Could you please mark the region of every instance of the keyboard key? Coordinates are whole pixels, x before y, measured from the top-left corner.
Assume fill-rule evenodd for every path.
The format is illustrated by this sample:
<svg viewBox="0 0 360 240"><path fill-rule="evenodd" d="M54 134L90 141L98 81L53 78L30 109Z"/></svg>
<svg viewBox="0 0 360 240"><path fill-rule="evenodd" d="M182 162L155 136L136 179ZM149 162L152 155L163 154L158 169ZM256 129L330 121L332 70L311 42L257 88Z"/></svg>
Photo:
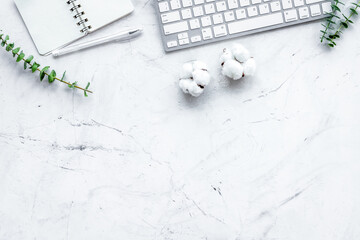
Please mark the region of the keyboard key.
<svg viewBox="0 0 360 240"><path fill-rule="evenodd" d="M252 4L257 4L261 3L261 0L251 0Z"/></svg>
<svg viewBox="0 0 360 240"><path fill-rule="evenodd" d="M193 10L194 16L196 17L204 15L203 8L202 6L197 6L199 7L194 7Z"/></svg>
<svg viewBox="0 0 360 240"><path fill-rule="evenodd" d="M214 33L215 38L220 37L228 35L227 34L226 26L224 25L221 25L213 27Z"/></svg>
<svg viewBox="0 0 360 240"><path fill-rule="evenodd" d="M201 22L203 27L206 27L211 25L211 21L210 16L206 16L201 18Z"/></svg>
<svg viewBox="0 0 360 240"><path fill-rule="evenodd" d="M288 9L292 8L292 1L290 0L282 0L282 3L283 9Z"/></svg>
<svg viewBox="0 0 360 240"><path fill-rule="evenodd" d="M189 44L189 38L187 38L179 40L179 45L184 45Z"/></svg>
<svg viewBox="0 0 360 240"><path fill-rule="evenodd" d="M217 14L213 15L213 20L214 24L218 24L223 23L223 19L222 14Z"/></svg>
<svg viewBox="0 0 360 240"><path fill-rule="evenodd" d="M294 0L294 6L297 7L305 5L304 4L304 0Z"/></svg>
<svg viewBox="0 0 360 240"><path fill-rule="evenodd" d="M225 1L220 1L222 2L217 2L216 5L217 11L220 12L227 10Z"/></svg>
<svg viewBox="0 0 360 240"><path fill-rule="evenodd" d="M251 17L258 15L258 11L256 6L251 6L253 7L249 7L247 8L248 16Z"/></svg>
<svg viewBox="0 0 360 240"><path fill-rule="evenodd" d="M285 21L288 22L294 21L298 19L297 13L296 9L292 9L292 10L285 11L284 13Z"/></svg>
<svg viewBox="0 0 360 240"><path fill-rule="evenodd" d="M171 41L167 42L167 44L168 48L172 48L178 46L178 45L177 41Z"/></svg>
<svg viewBox="0 0 360 240"><path fill-rule="evenodd" d="M203 28L202 31L203 38L204 40L208 40L213 38L213 34L212 33L211 28Z"/></svg>
<svg viewBox="0 0 360 240"><path fill-rule="evenodd" d="M165 13L161 15L162 22L165 23L169 23L173 22L178 21L180 20L180 16L179 11L175 11L173 12Z"/></svg>
<svg viewBox="0 0 360 240"><path fill-rule="evenodd" d="M180 21L182 22L178 22L164 25L163 27L164 29L165 35L169 35L175 33L183 32L189 30L187 21Z"/></svg>
<svg viewBox="0 0 360 240"><path fill-rule="evenodd" d="M238 19L242 19L246 18L246 14L245 9L240 9L236 10L236 18Z"/></svg>
<svg viewBox="0 0 360 240"><path fill-rule="evenodd" d="M300 18L301 19L309 18L310 17L309 12L309 11L308 7L302 7L298 9Z"/></svg>
<svg viewBox="0 0 360 240"><path fill-rule="evenodd" d="M180 9L181 7L180 0L171 0L170 3L172 11L173 10Z"/></svg>
<svg viewBox="0 0 360 240"><path fill-rule="evenodd" d="M197 36L199 35L191 37L191 42L193 43L202 41L201 40L201 36Z"/></svg>
<svg viewBox="0 0 360 240"><path fill-rule="evenodd" d="M189 7L193 5L192 2L192 0L182 0L183 7Z"/></svg>
<svg viewBox="0 0 360 240"><path fill-rule="evenodd" d="M186 32L184 33L182 33L178 34L178 38L179 40L182 39L188 38L188 33Z"/></svg>
<svg viewBox="0 0 360 240"><path fill-rule="evenodd" d="M324 2L326 3L322 3L322 6L323 14L331 13L332 11L331 2Z"/></svg>
<svg viewBox="0 0 360 240"><path fill-rule="evenodd" d="M269 6L266 2L266 4L263 4L259 5L259 10L260 14L265 14L271 12L269 10Z"/></svg>
<svg viewBox="0 0 360 240"><path fill-rule="evenodd" d="M228 0L228 2L229 10L238 8L238 0Z"/></svg>
<svg viewBox="0 0 360 240"><path fill-rule="evenodd" d="M169 7L169 6L168 2L164 1L165 2L160 2L159 5L159 10L162 14L162 12L166 12L170 10Z"/></svg>
<svg viewBox="0 0 360 240"><path fill-rule="evenodd" d="M205 10L206 15L207 14L211 14L215 13L215 6L212 2L211 4L207 4L204 6Z"/></svg>
<svg viewBox="0 0 360 240"><path fill-rule="evenodd" d="M316 5L311 5L310 8L311 16L317 16L321 15L320 6L319 4L314 4Z"/></svg>
<svg viewBox="0 0 360 240"><path fill-rule="evenodd" d="M306 4L311 4L321 2L325 0L306 0Z"/></svg>
<svg viewBox="0 0 360 240"><path fill-rule="evenodd" d="M234 34L244 32L251 30L280 24L284 22L283 17L281 12L278 13L265 15L253 18L238 21L229 23L228 26L229 34Z"/></svg>
<svg viewBox="0 0 360 240"><path fill-rule="evenodd" d="M251 5L250 4L250 0L240 0L240 6L243 7Z"/></svg>
<svg viewBox="0 0 360 240"><path fill-rule="evenodd" d="M275 1L270 3L272 13L273 12L279 11L281 10L281 6L279 1Z"/></svg>
<svg viewBox="0 0 360 240"><path fill-rule="evenodd" d="M190 25L190 27L193 31L193 29L197 29L200 28L200 24L199 19L193 19L189 21Z"/></svg>
<svg viewBox="0 0 360 240"><path fill-rule="evenodd" d="M187 19L193 18L192 17L192 12L190 8L186 9L185 9L181 11L182 17L184 20Z"/></svg>
<svg viewBox="0 0 360 240"><path fill-rule="evenodd" d="M228 22L235 20L235 16L233 11L227 11L229 12L225 12L224 15L225 21Z"/></svg>
<svg viewBox="0 0 360 240"><path fill-rule="evenodd" d="M204 2L204 0L194 0L194 4L197 5L205 3Z"/></svg>

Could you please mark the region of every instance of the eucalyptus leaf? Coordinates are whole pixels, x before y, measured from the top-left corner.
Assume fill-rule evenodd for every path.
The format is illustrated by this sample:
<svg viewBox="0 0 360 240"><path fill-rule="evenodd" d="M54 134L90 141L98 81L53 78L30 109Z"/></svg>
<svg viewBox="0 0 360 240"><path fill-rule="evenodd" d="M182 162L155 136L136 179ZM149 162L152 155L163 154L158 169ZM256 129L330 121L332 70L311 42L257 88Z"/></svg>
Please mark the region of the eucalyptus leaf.
<svg viewBox="0 0 360 240"><path fill-rule="evenodd" d="M66 70L63 74L62 79L61 77L61 81L64 81L66 74Z"/></svg>
<svg viewBox="0 0 360 240"><path fill-rule="evenodd" d="M53 83L54 82L56 77L56 73L55 70L52 70L50 74L48 75L48 79L49 83Z"/></svg>
<svg viewBox="0 0 360 240"><path fill-rule="evenodd" d="M69 88L74 89L75 87L76 85L77 87L77 82L74 82L70 85L68 85Z"/></svg>
<svg viewBox="0 0 360 240"><path fill-rule="evenodd" d="M24 65L24 69L27 69L27 64L30 64L34 57L31 55L25 60Z"/></svg>
<svg viewBox="0 0 360 240"><path fill-rule="evenodd" d="M10 43L12 44L8 44L6 47L6 51L8 51L8 52L12 50L14 46L14 43Z"/></svg>
<svg viewBox="0 0 360 240"><path fill-rule="evenodd" d="M41 82L44 78L48 69L51 67L49 66L47 66L43 68L40 72L40 80Z"/></svg>
<svg viewBox="0 0 360 240"><path fill-rule="evenodd" d="M35 62L34 62L31 68L32 73L34 73L40 66L40 64L39 64Z"/></svg>
<svg viewBox="0 0 360 240"><path fill-rule="evenodd" d="M21 52L17 58L16 62L19 62L24 59L25 55L22 50Z"/></svg>
<svg viewBox="0 0 360 240"><path fill-rule="evenodd" d="M14 58L20 50L20 47L17 48L12 50L13 56Z"/></svg>

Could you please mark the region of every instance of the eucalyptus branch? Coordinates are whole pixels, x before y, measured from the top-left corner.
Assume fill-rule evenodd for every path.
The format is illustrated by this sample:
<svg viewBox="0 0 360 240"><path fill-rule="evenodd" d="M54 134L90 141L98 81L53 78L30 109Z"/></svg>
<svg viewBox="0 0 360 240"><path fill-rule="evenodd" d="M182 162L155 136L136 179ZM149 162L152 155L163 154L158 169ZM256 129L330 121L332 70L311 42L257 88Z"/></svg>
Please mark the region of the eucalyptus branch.
<svg viewBox="0 0 360 240"><path fill-rule="evenodd" d="M351 3L349 4L354 5L349 8L350 12L349 16L347 16L343 13L341 11L339 7L338 8L338 3L343 4L337 0L335 0L335 4L332 4L333 13L331 13L329 18L327 20L328 24L326 26L323 24L321 25L325 26L325 30L321 30L322 34L321 41L322 43L325 38L328 42L327 45L330 47L335 47L336 45L335 40L340 38L340 34L342 34L342 33L341 29L346 28L350 27L348 26L354 22L350 19L355 15L358 15L358 12L357 12L360 7L360 0L357 0L357 2ZM338 19L338 24L337 29L336 29L331 26L332 24L336 24L333 20L334 17ZM336 31L333 33L329 33L329 29ZM337 12L341 13L341 17L335 14Z"/></svg>
<svg viewBox="0 0 360 240"><path fill-rule="evenodd" d="M40 68L41 65L34 61L33 63L33 59L34 58L31 54L28 58L25 59L25 55L22 50L20 52L20 47L16 48L14 43L9 43L9 36L7 35L3 38L4 34L0 34L0 43L1 47L5 47L6 52L12 52L14 59L16 56L16 62L24 61L24 69L30 69L32 73L39 72L40 81L43 81L44 78L47 77L49 83L53 83L55 80L65 84L70 88L74 89L78 89L83 91L85 96L88 97L87 93L93 93L93 92L89 90L90 82L88 82L87 87L83 88L77 85L77 81L72 83L64 80L66 75L66 71L63 73L62 78L57 78L55 70L51 70L49 74L50 66L47 66L41 69Z"/></svg>
<svg viewBox="0 0 360 240"><path fill-rule="evenodd" d="M327 25L321 24L326 28L323 30L321 30L322 35L321 38L321 42L323 42L324 38L326 38L327 33L329 29L333 30L332 25L332 24L335 24L334 20L333 22L333 18L339 18L336 14L337 12L341 12L340 8L337 6L340 4L344 5L343 3L338 0L334 0L335 3L331 5L332 11L330 14L330 16L326 19L327 23Z"/></svg>
<svg viewBox="0 0 360 240"><path fill-rule="evenodd" d="M344 17L345 21L341 22L339 27L333 36L334 35L337 35L342 32L341 31L342 28L348 28L348 27L351 22L352 25L353 21L350 18L355 15L358 15L358 13L357 11L360 6L360 0L356 3L352 3L355 7L350 8L351 13L350 14L348 17L343 14L341 15Z"/></svg>

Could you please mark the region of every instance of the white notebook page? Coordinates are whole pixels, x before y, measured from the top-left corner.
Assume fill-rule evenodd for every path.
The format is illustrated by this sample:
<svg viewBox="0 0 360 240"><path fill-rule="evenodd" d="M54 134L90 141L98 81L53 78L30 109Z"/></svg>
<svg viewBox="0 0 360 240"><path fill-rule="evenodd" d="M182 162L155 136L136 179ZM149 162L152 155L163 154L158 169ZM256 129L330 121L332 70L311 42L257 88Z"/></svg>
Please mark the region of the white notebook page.
<svg viewBox="0 0 360 240"><path fill-rule="evenodd" d="M55 49L66 45L84 36L84 33L80 33L81 27L77 25L77 19L73 18L74 13L70 11L70 5L68 5L66 0L15 0L15 2L21 15L36 46L39 53L43 55Z"/></svg>

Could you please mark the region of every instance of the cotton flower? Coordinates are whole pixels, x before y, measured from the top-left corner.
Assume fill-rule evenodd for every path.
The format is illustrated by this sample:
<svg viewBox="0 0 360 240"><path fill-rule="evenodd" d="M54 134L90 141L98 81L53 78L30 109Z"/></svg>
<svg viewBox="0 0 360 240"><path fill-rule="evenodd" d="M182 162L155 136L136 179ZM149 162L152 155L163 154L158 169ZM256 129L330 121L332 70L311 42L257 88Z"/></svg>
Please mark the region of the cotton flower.
<svg viewBox="0 0 360 240"><path fill-rule="evenodd" d="M255 58L251 58L247 60L244 64L244 76L251 76L255 74L256 68L256 63L254 59Z"/></svg>
<svg viewBox="0 0 360 240"><path fill-rule="evenodd" d="M191 95L195 97L196 97L200 96L203 92L205 87L209 84L211 78L209 72L208 72L206 64L200 61L192 61L194 62L189 62L184 64L183 67L183 71L179 82L179 86L182 90L183 92Z"/></svg>
<svg viewBox="0 0 360 240"><path fill-rule="evenodd" d="M232 53L235 59L241 63L243 63L249 59L250 58L250 54L248 50L246 48L239 44L234 44L232 48Z"/></svg>
<svg viewBox="0 0 360 240"><path fill-rule="evenodd" d="M244 69L242 65L238 61L231 59L224 62L222 69L222 74L234 80L238 80L242 78L243 76Z"/></svg>
<svg viewBox="0 0 360 240"><path fill-rule="evenodd" d="M222 74L234 80L238 80L246 76L250 76L254 75L256 68L256 64L254 58L250 57L250 53L246 48L239 44L236 44L230 49L225 48L220 58L220 62L222 67Z"/></svg>
<svg viewBox="0 0 360 240"><path fill-rule="evenodd" d="M220 58L220 63L222 64L226 61L230 59L234 59L234 57L232 53L229 49L225 48L224 50L223 48L223 53Z"/></svg>
<svg viewBox="0 0 360 240"><path fill-rule="evenodd" d="M195 97L196 97L200 96L203 92L204 89L199 86L191 79L181 79L179 83L179 87L181 88L183 92L191 95Z"/></svg>

